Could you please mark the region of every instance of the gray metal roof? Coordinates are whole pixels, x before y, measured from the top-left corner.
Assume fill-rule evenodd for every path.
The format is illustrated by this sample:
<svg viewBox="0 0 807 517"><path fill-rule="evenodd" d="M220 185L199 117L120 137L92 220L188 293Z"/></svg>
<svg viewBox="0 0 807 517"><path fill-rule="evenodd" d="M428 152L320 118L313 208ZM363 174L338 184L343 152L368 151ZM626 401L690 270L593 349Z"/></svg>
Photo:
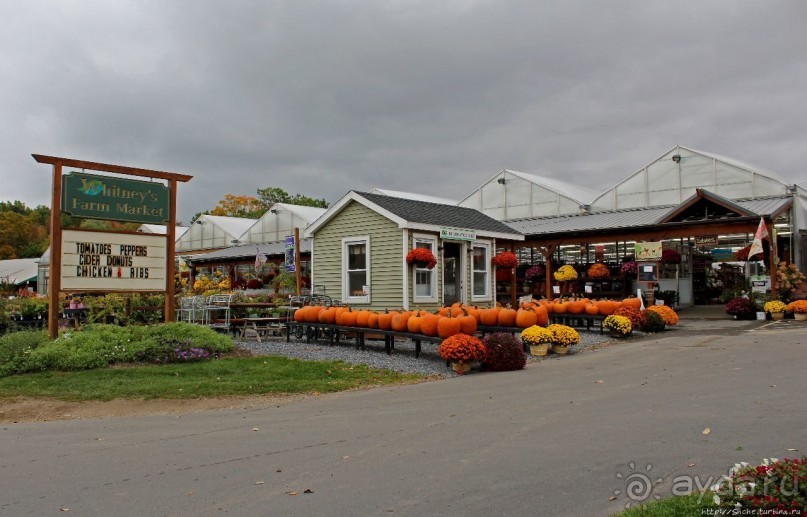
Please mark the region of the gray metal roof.
<svg viewBox="0 0 807 517"><path fill-rule="evenodd" d="M391 213L409 222L426 224L438 226L455 227L477 230L508 234L515 234L513 228L474 209L449 205L362 192L356 193Z"/></svg>
<svg viewBox="0 0 807 517"><path fill-rule="evenodd" d="M545 217L505 221L509 226L526 235L534 235L621 229L627 229L654 225L671 211L676 209L678 205L671 206L620 210L587 214L578 214L565 216ZM792 200L790 196L748 200L733 200L735 204L760 216L770 215L776 212Z"/></svg>
<svg viewBox="0 0 807 517"><path fill-rule="evenodd" d="M235 246L217 250L208 253L185 258L189 261L195 264L208 262L229 261L241 259L255 258L259 250L264 254L268 256L283 256L285 253L285 242L274 242L264 244ZM300 252L310 252L311 248L311 241L308 239L300 239Z"/></svg>

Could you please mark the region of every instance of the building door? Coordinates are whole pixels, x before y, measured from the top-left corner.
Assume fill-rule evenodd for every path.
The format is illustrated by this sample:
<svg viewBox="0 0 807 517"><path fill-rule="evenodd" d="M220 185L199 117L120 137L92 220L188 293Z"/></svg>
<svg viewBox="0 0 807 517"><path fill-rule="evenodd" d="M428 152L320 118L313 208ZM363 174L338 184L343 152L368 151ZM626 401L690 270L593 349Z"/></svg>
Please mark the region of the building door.
<svg viewBox="0 0 807 517"><path fill-rule="evenodd" d="M459 243L443 241L443 304L447 306L462 301L462 295L464 272L462 260L462 245Z"/></svg>

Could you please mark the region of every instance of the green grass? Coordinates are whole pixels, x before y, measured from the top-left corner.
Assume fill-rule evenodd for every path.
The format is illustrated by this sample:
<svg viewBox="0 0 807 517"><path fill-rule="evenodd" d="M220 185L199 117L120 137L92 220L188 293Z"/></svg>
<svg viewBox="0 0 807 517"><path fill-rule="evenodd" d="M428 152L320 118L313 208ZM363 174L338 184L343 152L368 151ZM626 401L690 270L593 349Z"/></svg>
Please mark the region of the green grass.
<svg viewBox="0 0 807 517"><path fill-rule="evenodd" d="M0 378L0 398L19 397L45 397L72 401L95 400L105 401L119 398L172 399L270 394L295 394L335 392L364 387L406 383L421 380L422 376L401 374L396 372L371 369L364 365L352 365L344 362L308 361L272 356L245 358L228 358L194 363L95 369L87 371L67 372L41 372Z"/></svg>
<svg viewBox="0 0 807 517"><path fill-rule="evenodd" d="M633 507L621 513L617 514L620 517L675 517L698 516L702 515L701 510L709 508L716 508L713 502L712 493L707 491L705 494L696 493L686 496L675 496L644 504Z"/></svg>

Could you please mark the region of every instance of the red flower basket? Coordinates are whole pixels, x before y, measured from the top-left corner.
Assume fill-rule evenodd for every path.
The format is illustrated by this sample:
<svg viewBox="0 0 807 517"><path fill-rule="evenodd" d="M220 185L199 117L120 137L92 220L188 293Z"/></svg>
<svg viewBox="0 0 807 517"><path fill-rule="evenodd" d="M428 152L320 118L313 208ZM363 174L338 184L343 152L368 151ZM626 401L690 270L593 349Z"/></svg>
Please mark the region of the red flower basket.
<svg viewBox="0 0 807 517"><path fill-rule="evenodd" d="M415 248L407 254L406 260L409 265L413 264L419 267L424 267L428 269L433 269L437 262L435 257L429 249L425 248Z"/></svg>
<svg viewBox="0 0 807 517"><path fill-rule="evenodd" d="M509 251L505 251L493 257L492 262L494 266L505 268L512 268L518 266L518 260L515 254Z"/></svg>

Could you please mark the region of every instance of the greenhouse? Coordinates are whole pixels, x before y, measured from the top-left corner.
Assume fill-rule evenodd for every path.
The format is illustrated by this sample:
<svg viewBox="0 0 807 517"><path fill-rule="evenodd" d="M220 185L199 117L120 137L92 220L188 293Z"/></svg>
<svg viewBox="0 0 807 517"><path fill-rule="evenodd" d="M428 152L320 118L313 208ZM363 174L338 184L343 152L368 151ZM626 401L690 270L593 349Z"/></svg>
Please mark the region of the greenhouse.
<svg viewBox="0 0 807 517"><path fill-rule="evenodd" d="M807 191L801 186L790 183L775 174L732 159L680 146L676 147L600 194L556 180L504 169L459 203L501 220L525 235L525 243L512 243L509 248L520 258L515 273L497 272L497 300L511 302L526 293L551 297L570 292L595 297L618 297L638 293L675 293L672 303L683 305L718 303L723 291L748 286L761 292L777 288L769 273L780 261L797 264L803 270L807 244ZM763 243L765 251L748 259L747 252L762 219L769 236ZM551 272L566 263L578 272L575 280L557 281ZM637 249L654 250L643 262L637 255ZM605 265L592 276L588 272L594 263ZM537 279L535 272L541 270L543 277Z"/></svg>

